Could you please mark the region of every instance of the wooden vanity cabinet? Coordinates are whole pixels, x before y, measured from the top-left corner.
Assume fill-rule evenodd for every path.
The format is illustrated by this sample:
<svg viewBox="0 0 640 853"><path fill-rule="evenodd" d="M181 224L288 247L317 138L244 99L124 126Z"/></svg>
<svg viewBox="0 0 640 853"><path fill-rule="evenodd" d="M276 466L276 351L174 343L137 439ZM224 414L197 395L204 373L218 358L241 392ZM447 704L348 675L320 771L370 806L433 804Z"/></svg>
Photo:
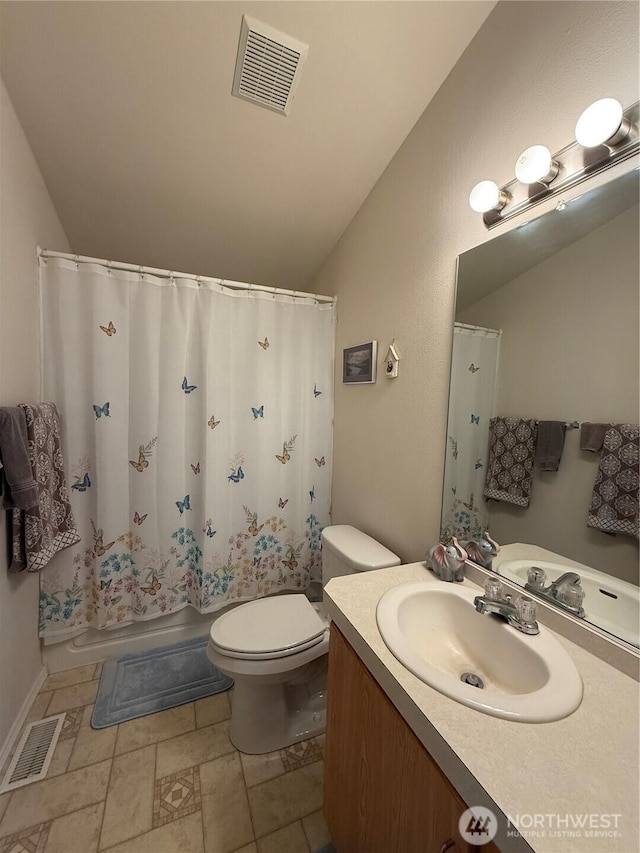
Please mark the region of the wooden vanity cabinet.
<svg viewBox="0 0 640 853"><path fill-rule="evenodd" d="M498 849L492 842L481 847L468 845L458 833L458 819L467 807L426 750L361 661L334 623L331 627L328 686L328 708L324 795L324 813L336 853L486 853L498 853Z"/></svg>

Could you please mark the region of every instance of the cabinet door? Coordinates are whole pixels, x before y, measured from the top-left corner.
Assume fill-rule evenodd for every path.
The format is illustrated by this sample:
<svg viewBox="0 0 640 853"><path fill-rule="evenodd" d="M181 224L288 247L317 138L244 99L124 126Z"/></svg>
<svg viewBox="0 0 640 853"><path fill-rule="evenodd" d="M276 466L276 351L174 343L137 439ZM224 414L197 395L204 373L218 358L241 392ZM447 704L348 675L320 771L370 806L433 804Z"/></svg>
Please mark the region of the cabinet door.
<svg viewBox="0 0 640 853"><path fill-rule="evenodd" d="M458 834L458 819L466 807L433 760L336 627L332 624L329 661L328 706L324 810L333 843L339 853L464 853L481 850L485 853L498 853L493 843L480 848L467 845Z"/></svg>

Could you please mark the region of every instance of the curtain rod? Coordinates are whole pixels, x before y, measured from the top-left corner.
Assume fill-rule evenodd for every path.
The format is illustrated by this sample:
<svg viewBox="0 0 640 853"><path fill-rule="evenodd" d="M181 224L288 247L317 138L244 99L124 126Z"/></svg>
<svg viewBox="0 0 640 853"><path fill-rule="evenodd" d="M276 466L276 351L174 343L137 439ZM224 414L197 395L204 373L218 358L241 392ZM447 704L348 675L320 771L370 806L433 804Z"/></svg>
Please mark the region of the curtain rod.
<svg viewBox="0 0 640 853"><path fill-rule="evenodd" d="M485 332L494 334L497 336L501 336L503 330L498 330L469 324L463 323L457 321L453 323L455 328L473 331Z"/></svg>
<svg viewBox="0 0 640 853"><path fill-rule="evenodd" d="M146 274L164 278L178 278L192 280L198 283L205 282L211 282L231 289L263 292L272 294L274 296L279 295L290 296L296 298L310 298L319 303L335 303L338 298L323 295L253 284L167 270L122 262L117 262L74 254L54 251L38 246L37 251L38 257L43 259L52 258L59 258L69 260L76 263L91 263L103 266L107 268L135 272L141 275Z"/></svg>

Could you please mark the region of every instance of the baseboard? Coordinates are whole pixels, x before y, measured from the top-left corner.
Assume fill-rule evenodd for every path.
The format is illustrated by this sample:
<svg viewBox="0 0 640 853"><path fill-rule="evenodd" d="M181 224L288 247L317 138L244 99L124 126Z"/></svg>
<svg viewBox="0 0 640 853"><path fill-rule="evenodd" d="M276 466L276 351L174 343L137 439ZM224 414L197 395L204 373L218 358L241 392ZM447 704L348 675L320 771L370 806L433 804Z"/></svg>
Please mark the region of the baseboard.
<svg viewBox="0 0 640 853"><path fill-rule="evenodd" d="M0 768L3 768L20 733L33 703L40 689L46 680L48 673L46 668L42 666L21 706L21 707L10 729L4 742L0 748Z"/></svg>

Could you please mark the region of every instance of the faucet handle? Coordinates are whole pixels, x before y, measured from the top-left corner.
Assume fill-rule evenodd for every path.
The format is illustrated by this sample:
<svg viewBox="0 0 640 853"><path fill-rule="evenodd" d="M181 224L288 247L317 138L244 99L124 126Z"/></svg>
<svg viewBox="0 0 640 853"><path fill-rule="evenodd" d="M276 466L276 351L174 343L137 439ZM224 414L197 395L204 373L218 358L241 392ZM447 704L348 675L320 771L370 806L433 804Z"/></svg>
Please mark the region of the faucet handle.
<svg viewBox="0 0 640 853"><path fill-rule="evenodd" d="M533 623L536 621L537 611L537 605L532 599L525 597L520 597L515 603L516 610L521 621L527 623Z"/></svg>
<svg viewBox="0 0 640 853"><path fill-rule="evenodd" d="M486 579L484 588L485 594L485 598L490 601L499 601L502 597L503 589L503 585L498 579L490 577Z"/></svg>
<svg viewBox="0 0 640 853"><path fill-rule="evenodd" d="M558 591L558 599L563 603L578 610L582 607L585 596L584 589L581 587L580 582L575 582Z"/></svg>
<svg viewBox="0 0 640 853"><path fill-rule="evenodd" d="M539 567L533 566L527 571L527 578L529 586L537 590L543 589L547 578L545 571Z"/></svg>

